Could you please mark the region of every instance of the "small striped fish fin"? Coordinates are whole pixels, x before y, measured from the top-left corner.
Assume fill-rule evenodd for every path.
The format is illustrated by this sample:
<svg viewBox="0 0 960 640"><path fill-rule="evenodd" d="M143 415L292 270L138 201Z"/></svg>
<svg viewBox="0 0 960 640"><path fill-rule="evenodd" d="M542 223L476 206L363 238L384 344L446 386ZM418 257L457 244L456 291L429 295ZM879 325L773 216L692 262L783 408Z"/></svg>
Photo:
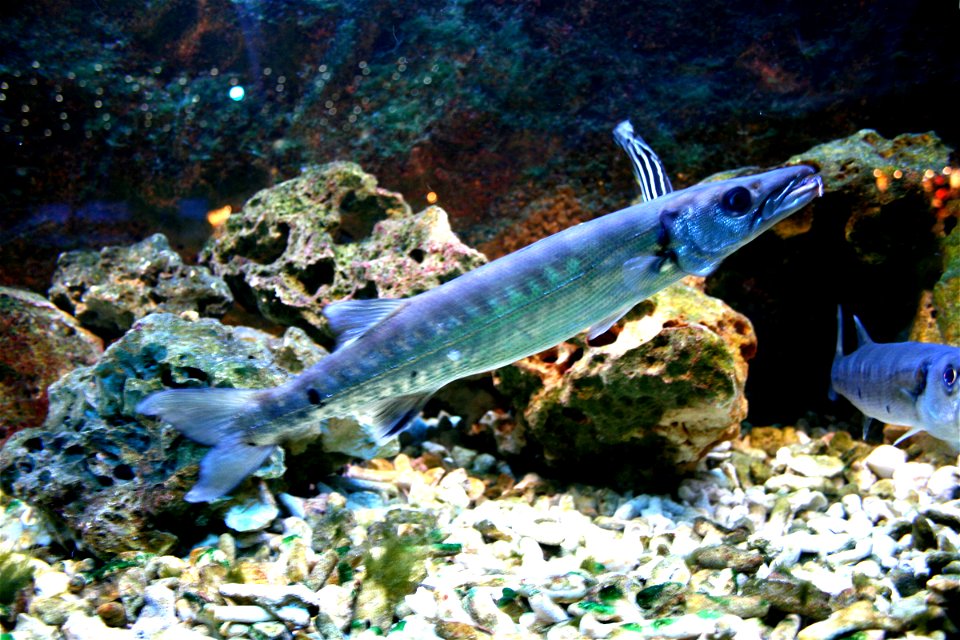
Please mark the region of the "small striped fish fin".
<svg viewBox="0 0 960 640"><path fill-rule="evenodd" d="M327 305L323 310L323 314L327 319L336 340L336 349L339 349L361 336L396 310L405 303L406 299L395 299L382 298L366 300L346 300Z"/></svg>
<svg viewBox="0 0 960 640"><path fill-rule="evenodd" d="M650 201L673 191L672 186L660 159L648 144L640 137L634 133L633 127L629 120L624 120L616 126L613 132L615 141L622 147L629 157L634 174L640 188L643 202Z"/></svg>

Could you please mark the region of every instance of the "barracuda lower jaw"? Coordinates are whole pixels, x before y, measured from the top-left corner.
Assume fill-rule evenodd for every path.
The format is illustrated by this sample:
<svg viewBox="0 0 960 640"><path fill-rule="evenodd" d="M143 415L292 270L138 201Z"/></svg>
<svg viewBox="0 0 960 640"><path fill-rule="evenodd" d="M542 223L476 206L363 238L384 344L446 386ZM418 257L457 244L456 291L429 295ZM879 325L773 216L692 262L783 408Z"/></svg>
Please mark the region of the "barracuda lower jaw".
<svg viewBox="0 0 960 640"><path fill-rule="evenodd" d="M794 179L779 193L769 196L764 205L764 210L769 212L763 217L768 220L774 220L789 215L803 207L816 197L823 196L823 185L821 176L817 174L809 174Z"/></svg>

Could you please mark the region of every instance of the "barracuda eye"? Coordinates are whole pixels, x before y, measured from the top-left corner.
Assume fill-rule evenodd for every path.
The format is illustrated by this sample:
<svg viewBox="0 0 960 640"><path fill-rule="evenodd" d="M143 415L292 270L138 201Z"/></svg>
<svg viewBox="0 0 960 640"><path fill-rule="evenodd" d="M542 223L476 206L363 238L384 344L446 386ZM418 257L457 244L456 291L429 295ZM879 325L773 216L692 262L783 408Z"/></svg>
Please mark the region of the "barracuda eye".
<svg viewBox="0 0 960 640"><path fill-rule="evenodd" d="M948 365L945 369L943 373L943 381L948 388L952 388L956 383L958 379L958 371L952 365Z"/></svg>
<svg viewBox="0 0 960 640"><path fill-rule="evenodd" d="M725 192L721 199L721 205L727 211L736 215L741 215L747 212L751 208L752 202L752 197L749 190L743 187L734 187Z"/></svg>

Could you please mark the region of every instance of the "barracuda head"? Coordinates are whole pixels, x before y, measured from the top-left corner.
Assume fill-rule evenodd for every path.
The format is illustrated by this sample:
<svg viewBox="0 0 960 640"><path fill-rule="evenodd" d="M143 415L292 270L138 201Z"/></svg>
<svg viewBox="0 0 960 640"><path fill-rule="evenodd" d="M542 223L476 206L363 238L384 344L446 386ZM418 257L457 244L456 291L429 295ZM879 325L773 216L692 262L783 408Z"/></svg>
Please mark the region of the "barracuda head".
<svg viewBox="0 0 960 640"><path fill-rule="evenodd" d="M665 266L669 263L686 273L700 276L710 274L723 259L776 223L798 210L823 193L822 178L809 166L799 165L772 170L759 174L700 185L672 193L653 201L662 203L659 242L661 249L660 256Z"/></svg>

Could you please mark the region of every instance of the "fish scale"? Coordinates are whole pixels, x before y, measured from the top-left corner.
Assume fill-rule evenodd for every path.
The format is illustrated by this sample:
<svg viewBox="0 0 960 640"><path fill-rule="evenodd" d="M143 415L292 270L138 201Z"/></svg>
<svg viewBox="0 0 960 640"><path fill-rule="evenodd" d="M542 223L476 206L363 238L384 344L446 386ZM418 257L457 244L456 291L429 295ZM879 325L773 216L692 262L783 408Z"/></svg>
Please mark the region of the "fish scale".
<svg viewBox="0 0 960 640"><path fill-rule="evenodd" d="M262 390L222 389L165 390L149 396L137 406L140 413L159 416L196 441L213 446L201 463L200 480L186 496L189 501L212 500L226 493L257 468L278 444L316 435L324 418L355 416L387 435L398 432L415 416L432 393L455 379L495 369L553 346L587 329L592 337L604 331L639 302L686 275L709 273L729 254L822 193L822 182L811 167L800 165L696 186L676 192L654 191L653 199L569 228L414 297L401 300L346 301L329 305L324 311L338 339L338 349L299 376L279 387ZM669 181L649 181L649 189L668 189ZM633 145L631 153L646 153L646 145Z"/></svg>

